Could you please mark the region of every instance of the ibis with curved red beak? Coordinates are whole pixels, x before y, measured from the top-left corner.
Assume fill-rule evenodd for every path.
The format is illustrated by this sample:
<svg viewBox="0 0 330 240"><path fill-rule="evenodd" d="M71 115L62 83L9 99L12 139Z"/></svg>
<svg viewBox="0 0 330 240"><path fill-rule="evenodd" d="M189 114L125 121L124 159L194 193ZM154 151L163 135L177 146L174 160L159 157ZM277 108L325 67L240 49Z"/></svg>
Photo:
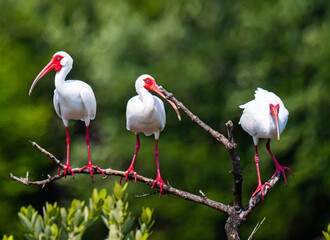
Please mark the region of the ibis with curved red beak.
<svg viewBox="0 0 330 240"><path fill-rule="evenodd" d="M91 177L93 182L93 172L94 167L104 175L103 171L98 167L91 163L90 146L89 128L90 120L94 120L96 113L96 100L92 88L84 82L79 80L64 80L72 68L73 60L69 54L63 51L59 51L53 55L51 60L37 76L31 86L29 93L31 96L32 91L38 80L51 70L55 71L55 88L53 100L55 110L57 114L62 120L65 126L66 131L67 151L67 161L64 167L64 174L65 178L69 169L74 178L74 173L70 165L69 153L70 151L70 137L68 127L68 121L71 119L84 121L86 128L86 141L88 153L88 164L79 170L81 171L87 168L90 170ZM59 178L61 169L59 167L58 172Z"/></svg>
<svg viewBox="0 0 330 240"><path fill-rule="evenodd" d="M290 168L286 167L282 167L277 161L272 153L270 149L270 142L271 138L276 138L280 141L280 135L284 129L287 123L289 114L282 101L278 96L273 93L268 91L261 88L257 88L255 92L255 99L243 105L238 106L244 110L239 122L244 130L252 136L254 142L255 148L255 162L257 170L258 180L258 186L252 196L253 198L260 190L262 195L262 199L264 199L264 191L263 187L266 185L271 185L268 183L262 184L261 181L259 167L259 159L257 149L258 142L260 138L267 138L266 147L272 158L275 164L276 169L273 177L278 173L276 172L281 171L286 185L287 184L286 177L284 170L289 170L293 176L293 173Z"/></svg>
<svg viewBox="0 0 330 240"><path fill-rule="evenodd" d="M134 170L134 163L140 146L139 133L143 133L147 136L154 134L155 138L155 150L154 154L156 159L157 172L157 176L152 186L152 189L158 182L160 190L160 197L162 194L164 182L161 177L159 163L158 141L160 133L165 128L166 118L164 104L158 97L152 95L148 90L154 91L170 103L176 112L179 120L181 120L180 114L176 106L172 101L168 100L160 90L153 77L148 74L141 75L136 81L135 84L136 91L138 95L131 98L127 103L126 116L126 128L136 134L136 149L130 166L126 172L125 176L126 182L129 173L133 172L136 181L137 176ZM120 181L121 184L122 177Z"/></svg>

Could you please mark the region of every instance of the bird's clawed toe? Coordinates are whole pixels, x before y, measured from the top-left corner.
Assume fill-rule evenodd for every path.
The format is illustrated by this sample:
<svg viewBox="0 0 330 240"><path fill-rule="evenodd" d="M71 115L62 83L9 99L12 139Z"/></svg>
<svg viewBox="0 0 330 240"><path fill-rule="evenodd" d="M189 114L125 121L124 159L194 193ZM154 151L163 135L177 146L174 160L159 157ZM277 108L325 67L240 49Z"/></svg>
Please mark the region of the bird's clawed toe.
<svg viewBox="0 0 330 240"><path fill-rule="evenodd" d="M271 184L267 182L266 183L258 185L257 189L255 191L251 197L252 198L260 191L261 191L262 199L263 201L264 199L264 195L265 197L264 190L264 186L268 185L269 186L271 187Z"/></svg>
<svg viewBox="0 0 330 240"><path fill-rule="evenodd" d="M97 166L94 165L90 163L89 164L83 167L78 171L81 172L85 169L89 169L92 180L92 183L94 179L93 178L93 170L96 169L104 176L104 172Z"/></svg>
<svg viewBox="0 0 330 240"><path fill-rule="evenodd" d="M155 188L154 187L156 184L157 183L159 184L160 192L159 198L160 197L161 197L163 190L163 185L165 185L164 181L162 180L161 176L158 175L151 188Z"/></svg>
<svg viewBox="0 0 330 240"><path fill-rule="evenodd" d="M64 176L66 179L67 171L68 170L70 170L70 172L73 178L74 178L74 173L70 165L71 164L66 164L63 169L64 171ZM59 168L58 171L58 177L61 178L61 176L60 172L62 168Z"/></svg>
<svg viewBox="0 0 330 240"><path fill-rule="evenodd" d="M134 175L134 179L136 183L137 179L137 174L134 170L133 167L129 167L127 171L125 173L125 177L126 183L128 179L128 175L131 173L135 174ZM121 185L122 179L124 177L121 177L120 181L120 185Z"/></svg>
<svg viewBox="0 0 330 240"><path fill-rule="evenodd" d="M293 171L288 167L283 167L279 165L280 166L276 166L276 170L273 176L272 177L273 179L280 170L282 173L282 175L284 179L285 185L287 185L286 175L285 174L285 170L288 170L292 175L293 176L294 176Z"/></svg>

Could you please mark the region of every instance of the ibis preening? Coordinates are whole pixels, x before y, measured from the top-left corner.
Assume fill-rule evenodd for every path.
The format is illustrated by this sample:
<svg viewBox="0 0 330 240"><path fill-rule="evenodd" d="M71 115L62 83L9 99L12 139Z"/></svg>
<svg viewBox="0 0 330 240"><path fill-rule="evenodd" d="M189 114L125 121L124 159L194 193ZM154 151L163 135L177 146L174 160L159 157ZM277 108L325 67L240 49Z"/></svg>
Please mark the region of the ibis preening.
<svg viewBox="0 0 330 240"><path fill-rule="evenodd" d="M164 183L161 177L159 166L158 154L158 141L160 133L165 128L166 118L164 103L157 97L152 95L148 90L152 90L168 101L172 106L176 112L180 121L181 119L179 112L175 104L171 101L165 98L164 94L160 90L153 77L144 73L135 81L135 87L138 94L130 99L127 104L126 115L126 128L136 134L136 143L135 152L130 166L127 170L125 176L126 182L129 173L133 172L136 182L137 176L134 170L134 163L140 146L139 133L143 133L147 136L154 134L155 138L155 154L157 170L157 176L152 186L152 189L158 182L160 190L160 197L162 193Z"/></svg>
<svg viewBox="0 0 330 240"><path fill-rule="evenodd" d="M276 138L280 141L280 135L284 129L287 123L289 114L282 101L277 95L261 88L258 88L255 92L255 99L248 102L248 103L238 106L244 110L239 122L244 130L250 135L252 136L255 147L255 162L257 170L258 180L258 186L252 196L252 197L261 190L262 198L264 200L264 191L263 187L266 185L271 185L268 183L262 184L261 181L259 167L259 159L257 149L258 142L260 138L267 138L266 148L270 154L275 164L276 169L273 177L280 171L281 171L286 185L287 183L286 176L284 170L289 170L293 176L293 173L290 168L281 166L277 161L271 151L270 146L270 142L271 138Z"/></svg>
<svg viewBox="0 0 330 240"><path fill-rule="evenodd" d="M84 121L86 128L86 140L88 155L88 164L79 170L81 171L88 168L90 172L92 180L93 182L93 172L94 167L104 175L103 171L98 167L92 164L91 160L90 151L89 125L91 120L95 119L96 112L96 100L92 88L84 82L79 80L64 80L72 68L73 60L70 55L63 51L59 51L53 55L51 60L37 76L31 86L29 93L30 96L33 89L38 80L51 70L55 70L55 88L53 100L54 107L57 114L62 120L65 126L66 131L67 151L67 161L64 167L64 175L66 178L67 170L69 170L74 178L74 173L70 165L69 155L70 145L70 139L68 127L68 121L71 119ZM58 170L59 177L61 168L58 169Z"/></svg>

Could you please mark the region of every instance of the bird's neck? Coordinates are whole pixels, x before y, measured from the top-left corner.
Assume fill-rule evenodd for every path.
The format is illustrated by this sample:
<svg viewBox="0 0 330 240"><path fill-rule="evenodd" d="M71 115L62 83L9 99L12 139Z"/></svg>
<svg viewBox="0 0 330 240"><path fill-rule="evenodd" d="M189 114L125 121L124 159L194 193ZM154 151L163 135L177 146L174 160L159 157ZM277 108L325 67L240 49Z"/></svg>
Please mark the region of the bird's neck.
<svg viewBox="0 0 330 240"><path fill-rule="evenodd" d="M71 69L62 68L61 70L56 72L55 77L55 85L56 89L60 91L64 86L65 82L65 79L70 70Z"/></svg>
<svg viewBox="0 0 330 240"><path fill-rule="evenodd" d="M154 100L153 96L149 91L144 88L141 88L138 90L137 91L142 100L143 104L143 111L145 114L146 115L150 114L154 109Z"/></svg>

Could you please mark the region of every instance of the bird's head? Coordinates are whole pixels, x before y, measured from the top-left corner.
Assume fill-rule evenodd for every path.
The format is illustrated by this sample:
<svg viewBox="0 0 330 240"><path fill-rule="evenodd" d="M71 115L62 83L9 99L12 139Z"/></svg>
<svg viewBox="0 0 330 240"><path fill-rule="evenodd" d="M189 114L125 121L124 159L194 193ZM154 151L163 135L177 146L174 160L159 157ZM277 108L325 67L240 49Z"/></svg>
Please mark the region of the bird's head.
<svg viewBox="0 0 330 240"><path fill-rule="evenodd" d="M31 95L32 91L38 80L50 71L54 69L55 72L61 71L60 70L65 67L66 69L67 67L67 71L71 70L73 62L73 60L70 55L63 51L59 51L52 56L51 60L42 70L35 79L31 86L29 91L29 95Z"/></svg>
<svg viewBox="0 0 330 240"><path fill-rule="evenodd" d="M151 90L155 92L165 99L165 100L169 102L176 112L179 120L181 120L181 117L177 107L173 102L166 98L164 94L160 91L159 87L153 77L147 74L142 74L136 81L136 89L142 87L148 90Z"/></svg>
<svg viewBox="0 0 330 240"><path fill-rule="evenodd" d="M279 109L279 105L278 103L274 104L270 103L272 104L269 104L270 112L271 115L274 119L276 127L277 135L278 142L280 139L280 132L278 118Z"/></svg>

